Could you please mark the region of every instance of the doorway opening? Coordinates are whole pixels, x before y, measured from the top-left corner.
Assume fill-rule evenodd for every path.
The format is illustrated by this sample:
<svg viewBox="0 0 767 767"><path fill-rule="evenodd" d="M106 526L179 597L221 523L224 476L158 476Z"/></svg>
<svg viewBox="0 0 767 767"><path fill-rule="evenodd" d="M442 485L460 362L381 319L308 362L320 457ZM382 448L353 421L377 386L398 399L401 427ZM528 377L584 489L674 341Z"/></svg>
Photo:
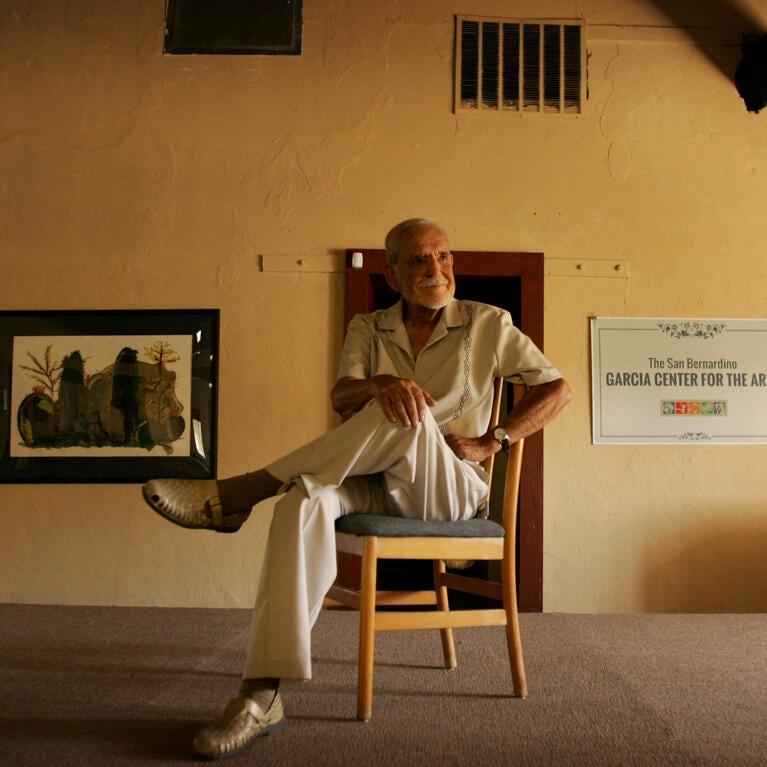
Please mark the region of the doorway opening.
<svg viewBox="0 0 767 767"><path fill-rule="evenodd" d="M456 297L488 303L508 310L515 324L543 351L543 304L544 262L543 253L467 251L453 251L456 282ZM542 612L543 560L543 433L539 432L526 439L520 492L517 536L518 602L520 611ZM346 255L345 328L355 314L366 313L392 305L400 297L387 285L384 273L386 259L384 250L348 249ZM397 567L407 568L407 575L412 580L414 563L395 563L381 574L382 588L396 587L404 572ZM353 254L362 254L362 266L352 266ZM491 496L491 517L500 504ZM339 561L339 577L345 577L343 561ZM496 471L504 469L503 460L497 460ZM507 399L511 402L512 387L507 385ZM502 492L501 482L494 482L496 491ZM482 576L494 579L494 573L490 570ZM479 563L473 567L487 567L486 563Z"/></svg>

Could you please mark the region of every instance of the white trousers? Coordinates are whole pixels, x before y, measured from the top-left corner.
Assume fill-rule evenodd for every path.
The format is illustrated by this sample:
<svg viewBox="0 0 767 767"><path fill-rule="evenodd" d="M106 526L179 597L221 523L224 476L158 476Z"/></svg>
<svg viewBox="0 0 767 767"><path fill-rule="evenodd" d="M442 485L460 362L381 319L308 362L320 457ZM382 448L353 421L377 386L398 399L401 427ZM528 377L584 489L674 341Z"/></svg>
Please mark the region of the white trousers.
<svg viewBox="0 0 767 767"><path fill-rule="evenodd" d="M459 460L447 445L430 413L421 425L412 428L390 422L375 402L335 429L266 467L267 471L285 484L286 493L275 506L257 593L243 678L311 678L311 654L310 635L326 594L336 577L335 520L346 513L361 512L433 519L461 519L473 517L487 492L486 475L477 465Z"/></svg>

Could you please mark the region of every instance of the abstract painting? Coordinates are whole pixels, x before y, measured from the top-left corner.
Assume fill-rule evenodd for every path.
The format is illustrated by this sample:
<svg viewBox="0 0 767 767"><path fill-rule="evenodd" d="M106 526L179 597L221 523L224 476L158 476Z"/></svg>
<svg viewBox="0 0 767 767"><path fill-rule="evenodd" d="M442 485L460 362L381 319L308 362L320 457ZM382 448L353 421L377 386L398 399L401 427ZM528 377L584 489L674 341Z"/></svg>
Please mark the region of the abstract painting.
<svg viewBox="0 0 767 767"><path fill-rule="evenodd" d="M218 310L150 311L118 312L0 312L0 355L3 362L1 435L5 443L0 460L0 479L7 481L141 481L152 476L212 476L215 455L214 444L217 380Z"/></svg>

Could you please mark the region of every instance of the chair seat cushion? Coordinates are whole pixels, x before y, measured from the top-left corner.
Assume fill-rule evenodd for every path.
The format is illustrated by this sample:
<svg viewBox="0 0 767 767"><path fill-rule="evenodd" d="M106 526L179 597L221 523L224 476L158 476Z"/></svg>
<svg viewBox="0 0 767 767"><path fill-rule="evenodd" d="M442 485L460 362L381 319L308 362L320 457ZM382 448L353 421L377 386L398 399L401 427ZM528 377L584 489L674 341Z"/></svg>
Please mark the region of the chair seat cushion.
<svg viewBox="0 0 767 767"><path fill-rule="evenodd" d="M336 532L362 536L405 537L411 536L448 537L471 537L502 538L506 534L503 526L491 520L478 518L462 521L423 520L381 515L355 513L340 517L335 523Z"/></svg>

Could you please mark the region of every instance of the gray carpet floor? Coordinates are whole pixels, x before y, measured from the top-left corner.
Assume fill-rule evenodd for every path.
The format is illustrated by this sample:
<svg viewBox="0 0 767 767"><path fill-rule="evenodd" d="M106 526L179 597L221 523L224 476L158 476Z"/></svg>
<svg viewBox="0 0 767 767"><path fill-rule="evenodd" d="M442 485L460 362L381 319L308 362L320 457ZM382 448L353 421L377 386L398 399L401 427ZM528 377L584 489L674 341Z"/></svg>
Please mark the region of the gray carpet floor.
<svg viewBox="0 0 767 767"><path fill-rule="evenodd" d="M437 632L410 632L378 635L373 719L368 724L355 721L356 614L331 610L322 614L314 633L314 680L287 683L282 687L289 725L228 762L233 765L443 765L664 765L766 765L767 757L767 615L593 615L523 614L522 627L530 694L526 700L513 699L502 628L466 629L456 632L460 667L453 672L440 669L441 653ZM249 611L0 605L0 765L18 767L53 765L171 765L191 762L191 740L198 725L215 716L237 689L249 622Z"/></svg>

